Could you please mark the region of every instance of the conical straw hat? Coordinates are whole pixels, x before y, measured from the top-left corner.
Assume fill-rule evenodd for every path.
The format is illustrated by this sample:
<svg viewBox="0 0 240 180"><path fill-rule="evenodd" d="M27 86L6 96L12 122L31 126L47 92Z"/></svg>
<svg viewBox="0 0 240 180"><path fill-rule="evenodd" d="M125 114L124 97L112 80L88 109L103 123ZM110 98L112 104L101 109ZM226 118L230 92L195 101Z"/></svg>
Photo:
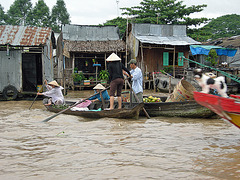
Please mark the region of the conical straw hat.
<svg viewBox="0 0 240 180"><path fill-rule="evenodd" d="M108 61L121 61L121 58L119 57L114 53L113 53L105 60Z"/></svg>
<svg viewBox="0 0 240 180"><path fill-rule="evenodd" d="M55 80L50 82L49 81L48 85L53 85L57 87L59 87L59 85Z"/></svg>
<svg viewBox="0 0 240 180"><path fill-rule="evenodd" d="M98 84L93 88L94 90L97 89L104 90L106 88L101 84L100 83Z"/></svg>

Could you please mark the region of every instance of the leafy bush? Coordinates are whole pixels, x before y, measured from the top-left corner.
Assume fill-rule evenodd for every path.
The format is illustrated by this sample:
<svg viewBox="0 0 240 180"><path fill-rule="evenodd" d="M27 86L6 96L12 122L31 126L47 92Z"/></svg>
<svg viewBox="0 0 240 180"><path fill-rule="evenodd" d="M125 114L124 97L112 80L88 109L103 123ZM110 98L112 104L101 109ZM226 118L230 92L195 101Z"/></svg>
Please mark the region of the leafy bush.
<svg viewBox="0 0 240 180"><path fill-rule="evenodd" d="M99 80L109 80L109 72L106 70L101 70L98 77Z"/></svg>
<svg viewBox="0 0 240 180"><path fill-rule="evenodd" d="M85 77L82 72L78 73L73 73L72 75L74 83L75 82L80 82L84 80L85 78Z"/></svg>
<svg viewBox="0 0 240 180"><path fill-rule="evenodd" d="M212 66L215 66L217 63L216 58L217 60L218 56L215 49L211 49L208 56L207 56L206 60L210 62Z"/></svg>
<svg viewBox="0 0 240 180"><path fill-rule="evenodd" d="M162 71L161 69L160 72L165 73L171 74L172 76L173 72L173 67L171 66L165 66Z"/></svg>

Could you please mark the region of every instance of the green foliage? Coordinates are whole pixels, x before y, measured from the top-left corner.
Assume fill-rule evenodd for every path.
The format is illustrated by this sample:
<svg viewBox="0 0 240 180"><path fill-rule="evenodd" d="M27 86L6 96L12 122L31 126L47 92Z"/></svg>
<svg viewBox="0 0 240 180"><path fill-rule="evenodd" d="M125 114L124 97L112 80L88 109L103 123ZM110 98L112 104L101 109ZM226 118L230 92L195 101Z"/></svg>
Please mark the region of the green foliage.
<svg viewBox="0 0 240 180"><path fill-rule="evenodd" d="M85 78L85 77L82 72L78 73L74 73L72 74L73 80L73 81L78 83L79 82L83 81Z"/></svg>
<svg viewBox="0 0 240 180"><path fill-rule="evenodd" d="M31 23L31 16L32 4L30 0L15 0L13 4L10 7L7 13L8 18L6 20L7 24L14 25L30 25Z"/></svg>
<svg viewBox="0 0 240 180"><path fill-rule="evenodd" d="M215 66L217 64L216 60L218 57L215 49L211 49L206 59L206 60L210 62L212 66Z"/></svg>
<svg viewBox="0 0 240 180"><path fill-rule="evenodd" d="M196 40L203 41L212 40L220 38L229 37L237 35L240 35L240 15L232 14L230 15L225 15L212 20L202 28L189 30L188 33L189 36Z"/></svg>
<svg viewBox="0 0 240 180"><path fill-rule="evenodd" d="M2 6L1 5L0 3L0 25L5 25L6 23L7 16L6 15Z"/></svg>
<svg viewBox="0 0 240 180"><path fill-rule="evenodd" d="M117 17L117 18L110 20L103 24L106 26L107 25L114 25L119 27L119 31L120 37L121 39L124 35L126 30L127 20L127 19L121 17Z"/></svg>
<svg viewBox="0 0 240 180"><path fill-rule="evenodd" d="M184 24L188 26L195 25L195 26L207 21L209 19L205 18L189 18L189 15L193 13L200 12L208 5L202 4L204 5L195 5L188 7L185 6L187 5L182 5L183 1L171 0L142 0L144 1L140 2L140 6L136 6L129 8L120 8L125 12L121 13L124 15L133 16L137 16L135 20L136 23L146 23L159 24Z"/></svg>
<svg viewBox="0 0 240 180"><path fill-rule="evenodd" d="M122 15L126 15L131 17L134 16L136 17L129 20L129 22L138 23L164 24L184 24L188 26L192 26L192 25L196 26L206 22L210 19L204 18L189 18L189 15L196 12L201 12L206 6L205 4L201 5L186 7L186 5L182 5L183 1L169 0L142 0L144 1L140 2L140 6L136 6L129 8L121 8L124 12L123 11ZM119 17L116 18L108 21L103 25L115 25L119 27L120 31L120 35L121 39L123 37L126 30L127 19Z"/></svg>
<svg viewBox="0 0 240 180"><path fill-rule="evenodd" d="M221 37L230 37L235 35L239 35L240 33L240 15L232 14L233 15L228 15L222 16L218 18L213 20L206 25L205 28L209 28L211 33L212 33L212 39L216 39Z"/></svg>
<svg viewBox="0 0 240 180"><path fill-rule="evenodd" d="M51 24L52 29L56 32L60 32L61 30L61 25L66 24L70 24L71 20L70 22L70 16L68 12L67 11L66 6L64 0L57 0L56 4L57 5L53 6L51 17L51 22L52 26Z"/></svg>
<svg viewBox="0 0 240 180"><path fill-rule="evenodd" d="M109 72L106 70L101 70L99 73L98 79L101 80L108 80L109 78Z"/></svg>
<svg viewBox="0 0 240 180"><path fill-rule="evenodd" d="M189 36L197 41L201 42L208 41L206 40L211 39L212 35L210 32L210 29L208 28L201 28L199 29L188 29L187 33Z"/></svg>
<svg viewBox="0 0 240 180"><path fill-rule="evenodd" d="M76 66L74 69L74 72L78 72L78 68Z"/></svg>
<svg viewBox="0 0 240 180"><path fill-rule="evenodd" d="M38 1L34 7L32 9L32 5L31 0L15 0L7 12L7 13L4 12L2 7L0 4L0 24L17 25L33 26L42 27L50 27L56 32L60 32L61 25L66 24L70 24L70 17L69 13L68 13L65 5L64 0L57 0L56 4L52 9L51 14L49 8L45 3L44 0L38 0Z"/></svg>
<svg viewBox="0 0 240 180"><path fill-rule="evenodd" d="M50 24L50 14L48 6L45 4L44 0L38 0L38 1L32 11L32 18L31 25L33 25L39 27L48 27Z"/></svg>
<svg viewBox="0 0 240 180"><path fill-rule="evenodd" d="M70 107L66 104L58 105L53 104L52 106L53 108L62 109L66 109ZM64 133L64 132L63 131L63 133Z"/></svg>
<svg viewBox="0 0 240 180"><path fill-rule="evenodd" d="M165 73L172 74L173 72L173 66L169 65L171 66L164 66L163 70L160 70L160 73L161 71L164 75Z"/></svg>
<svg viewBox="0 0 240 180"><path fill-rule="evenodd" d="M92 76L90 76L89 79L91 81L95 81L96 79Z"/></svg>

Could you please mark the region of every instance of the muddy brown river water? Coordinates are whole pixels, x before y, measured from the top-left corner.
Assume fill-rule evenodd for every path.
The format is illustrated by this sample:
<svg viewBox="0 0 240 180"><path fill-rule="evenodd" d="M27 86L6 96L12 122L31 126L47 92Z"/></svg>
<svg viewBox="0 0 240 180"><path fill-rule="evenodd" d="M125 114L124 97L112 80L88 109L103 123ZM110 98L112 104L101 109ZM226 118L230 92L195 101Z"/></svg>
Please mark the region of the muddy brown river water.
<svg viewBox="0 0 240 180"><path fill-rule="evenodd" d="M138 120L125 120L106 118L95 120L89 120L74 116L66 115L60 115L46 123L40 122L54 114L45 110L40 100L35 102L31 110L29 110L32 101L23 101L0 101L0 179L3 180L36 180L95 179L154 179L173 180L177 179L202 180L207 180L240 179L240 130L236 127L225 121L220 119L197 119L175 118L156 117L149 119L142 117ZM83 90L82 92L71 93L66 98L86 97L91 93Z"/></svg>

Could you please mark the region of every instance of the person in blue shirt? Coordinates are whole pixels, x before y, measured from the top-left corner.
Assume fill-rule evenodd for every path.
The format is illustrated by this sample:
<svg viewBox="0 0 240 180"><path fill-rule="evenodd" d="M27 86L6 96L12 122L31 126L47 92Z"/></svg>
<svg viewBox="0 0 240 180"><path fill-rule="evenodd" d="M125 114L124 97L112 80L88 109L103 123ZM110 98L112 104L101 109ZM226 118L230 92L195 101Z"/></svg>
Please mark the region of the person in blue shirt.
<svg viewBox="0 0 240 180"><path fill-rule="evenodd" d="M108 100L110 99L110 95L109 97L107 90L105 90L103 89L106 89L103 85L99 83L99 84L96 85L93 89L95 90L95 94L97 95L94 96L88 99L91 100L93 102L98 101L102 101L101 98L100 94L101 93L97 94L96 93L100 92L102 90L104 90L104 91L101 92L104 100Z"/></svg>
<svg viewBox="0 0 240 180"><path fill-rule="evenodd" d="M139 100L141 103L143 100L143 78L141 69L138 67L137 66L137 61L135 59L131 59L129 63L127 64L129 64L131 69L133 69L130 72L131 74L132 88ZM132 102L137 102L137 101L135 97L136 96L132 96Z"/></svg>

